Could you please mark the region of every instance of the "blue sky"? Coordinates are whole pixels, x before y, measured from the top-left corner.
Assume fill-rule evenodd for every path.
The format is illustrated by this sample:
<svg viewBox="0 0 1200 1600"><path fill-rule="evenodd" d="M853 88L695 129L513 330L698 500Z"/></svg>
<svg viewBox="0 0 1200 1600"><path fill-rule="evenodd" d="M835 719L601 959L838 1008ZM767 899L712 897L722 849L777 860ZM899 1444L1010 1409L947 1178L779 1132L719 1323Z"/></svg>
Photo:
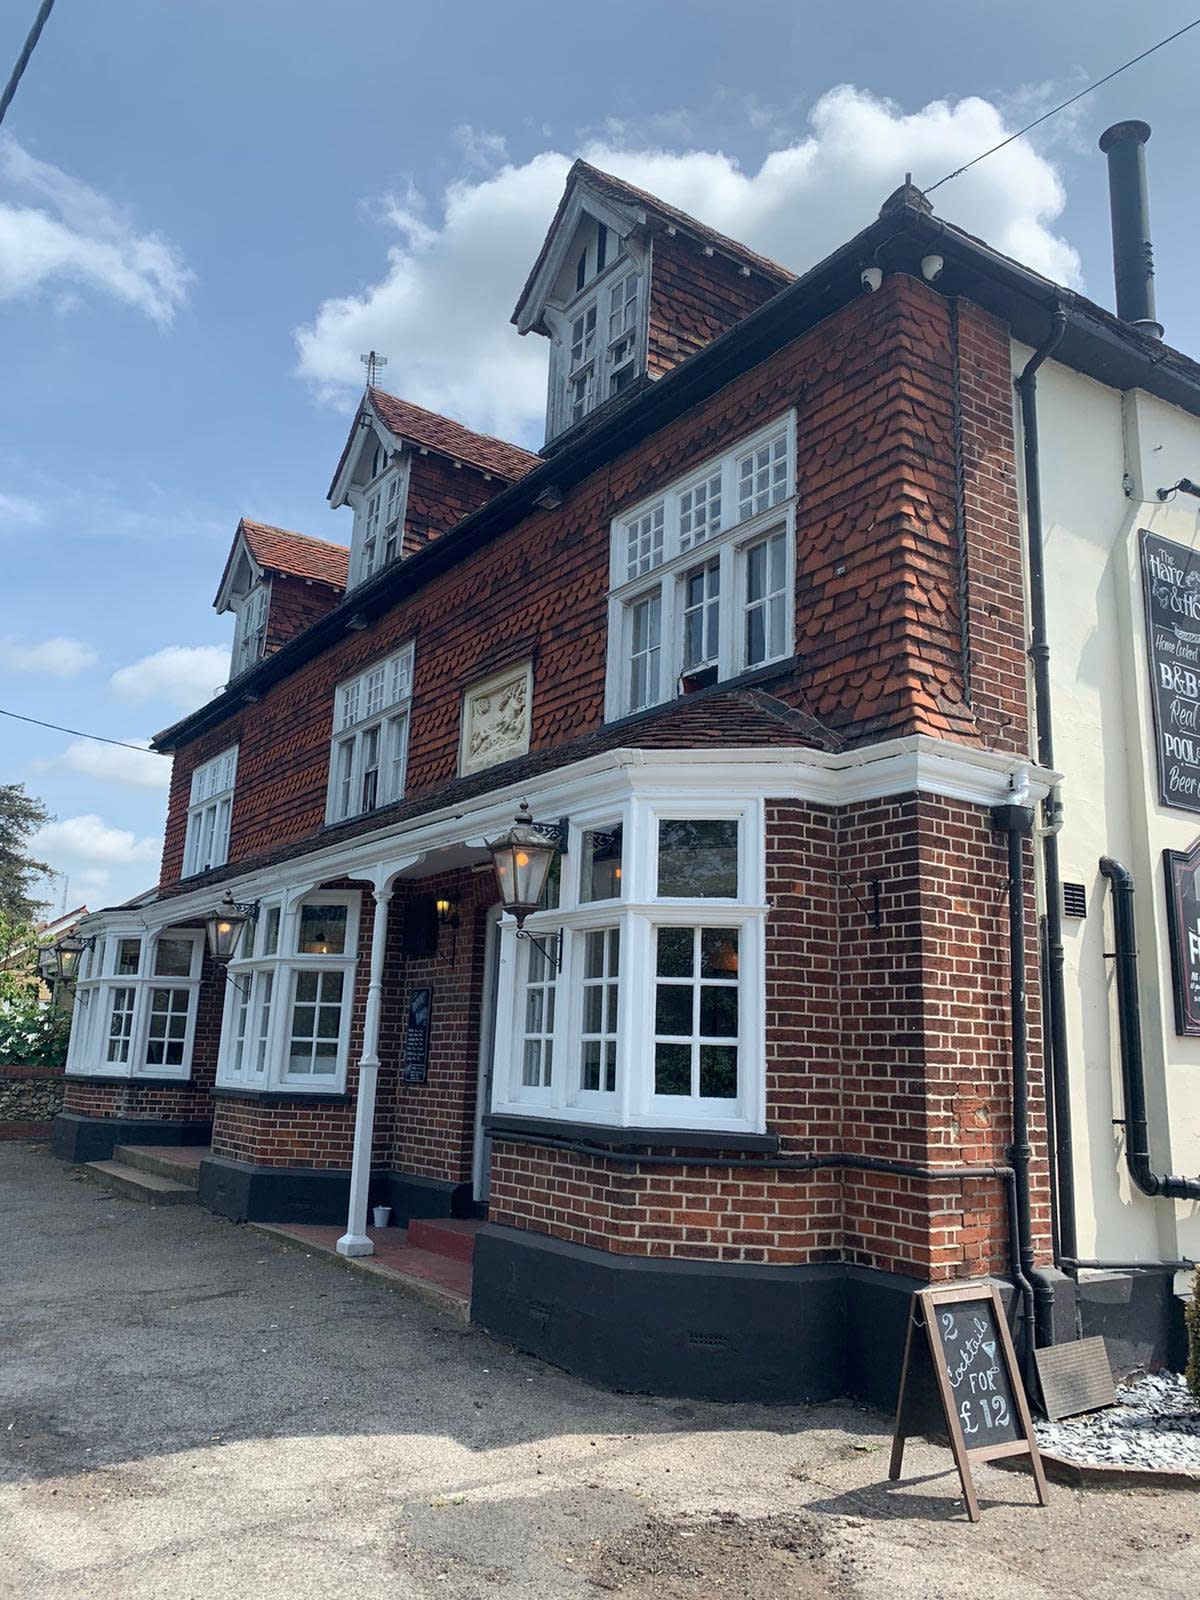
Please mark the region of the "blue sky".
<svg viewBox="0 0 1200 1600"><path fill-rule="evenodd" d="M386 388L537 448L546 348L516 337L507 320L573 156L582 153L801 270L869 220L908 166L925 185L1188 20L1189 5L1103 3L821 6L765 0L562 7L528 0L415 8L369 0L212 0L190 8L148 0L59 0L6 122L0 153L0 542L7 575L0 612L0 706L119 739L142 739L205 698L222 682L231 626L210 605L239 514L345 542L349 526L323 500L362 377L357 355L371 345L387 353ZM1200 354L1200 315L1188 294L1194 245L1194 83L1200 64L1200 29L936 194L938 211L1107 304L1112 300L1105 169L1095 138L1111 120L1141 115L1155 127L1149 157L1161 317L1173 344ZM69 901L110 904L156 881L166 762L3 721L0 781L24 781L56 817L40 848L70 882ZM35 8L30 0L0 18L0 76L8 71Z"/></svg>

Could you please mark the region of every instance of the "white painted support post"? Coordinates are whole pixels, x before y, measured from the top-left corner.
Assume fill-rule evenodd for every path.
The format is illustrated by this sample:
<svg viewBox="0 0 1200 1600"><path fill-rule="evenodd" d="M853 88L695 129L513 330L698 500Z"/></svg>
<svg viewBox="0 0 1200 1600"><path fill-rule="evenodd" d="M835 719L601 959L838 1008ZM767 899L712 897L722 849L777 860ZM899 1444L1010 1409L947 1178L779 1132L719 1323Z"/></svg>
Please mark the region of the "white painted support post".
<svg viewBox="0 0 1200 1600"><path fill-rule="evenodd" d="M375 889L369 984L364 1022L363 1047L360 1059L347 1231L336 1243L337 1252L349 1258L374 1254L374 1245L367 1233L367 1217L372 1158L374 1120L379 1062L378 1047L380 1026L383 970L387 938L388 912L391 891L390 887Z"/></svg>

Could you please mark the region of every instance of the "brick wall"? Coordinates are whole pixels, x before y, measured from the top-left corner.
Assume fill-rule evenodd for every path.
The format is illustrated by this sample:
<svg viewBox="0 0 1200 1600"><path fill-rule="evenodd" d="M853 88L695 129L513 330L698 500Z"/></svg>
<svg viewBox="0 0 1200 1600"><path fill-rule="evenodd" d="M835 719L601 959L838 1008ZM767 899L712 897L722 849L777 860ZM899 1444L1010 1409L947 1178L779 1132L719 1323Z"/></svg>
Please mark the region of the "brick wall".
<svg viewBox="0 0 1200 1600"><path fill-rule="evenodd" d="M767 1124L780 1134L780 1157L841 1151L921 1166L1004 1164L1012 1133L1005 841L977 806L914 795L835 811L788 802L768 807ZM497 1221L622 1253L784 1264L836 1259L937 1280L1007 1270L1008 1241L1004 1186L998 1180L928 1180L846 1169L805 1174L704 1165L625 1165L502 1141L494 1148L491 1215ZM1031 1123L1035 1147L1044 1148L1035 907L1028 900ZM1049 1247L1048 1172L1041 1158L1032 1173L1035 1241L1043 1256ZM873 927L871 879L881 878L881 928Z"/></svg>
<svg viewBox="0 0 1200 1600"><path fill-rule="evenodd" d="M342 591L296 577L276 574L271 580L266 639L266 654L274 652L337 606L342 598Z"/></svg>
<svg viewBox="0 0 1200 1600"><path fill-rule="evenodd" d="M798 410L797 663L773 688L782 698L820 716L852 742L912 731L1020 746L1017 722L997 733L999 707L1009 716L1016 696L1018 638L1011 585L1000 598L979 581L971 592L978 644L973 682L989 717L982 731L965 696L960 599L964 574L956 535L955 412L949 304L927 286L894 274L879 293L853 303L574 489L558 511L539 511L396 606L370 628L345 638L176 755L163 862L165 885L180 875L191 768L234 741L240 748L231 839L232 862L318 833L324 821L333 685L410 639L417 645L408 795L431 794L456 773L462 689L510 661L534 658L533 749L561 743L598 727L603 717L609 530L613 515L792 405ZM964 393L971 425L967 537L977 542L976 569L991 550L1010 555L1015 534L1011 488L1011 414L1000 404L1002 342L994 323L964 314ZM987 701L986 682L994 657L1005 678Z"/></svg>
<svg viewBox="0 0 1200 1600"><path fill-rule="evenodd" d="M747 277L730 258L716 254L705 256L700 241L659 231L653 238L648 329L647 369L652 377L659 377L730 328L779 292L783 284L754 270Z"/></svg>

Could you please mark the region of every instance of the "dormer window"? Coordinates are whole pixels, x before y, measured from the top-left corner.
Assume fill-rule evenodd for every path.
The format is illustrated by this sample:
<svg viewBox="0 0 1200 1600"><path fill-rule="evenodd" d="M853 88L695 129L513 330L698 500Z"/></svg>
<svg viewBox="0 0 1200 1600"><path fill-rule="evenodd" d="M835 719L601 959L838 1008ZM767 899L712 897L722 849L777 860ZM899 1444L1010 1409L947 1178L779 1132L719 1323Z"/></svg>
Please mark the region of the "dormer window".
<svg viewBox="0 0 1200 1600"><path fill-rule="evenodd" d="M232 676L236 677L259 661L265 653L270 596L270 580L263 579L245 595L236 608L236 621L232 663Z"/></svg>
<svg viewBox="0 0 1200 1600"><path fill-rule="evenodd" d="M351 586L364 582L400 558L403 552L404 519L408 479L407 457L391 456L380 443L372 452L370 464L371 478L359 495L351 558Z"/></svg>
<svg viewBox="0 0 1200 1600"><path fill-rule="evenodd" d="M554 297L546 308L545 318L555 335L551 359L548 438L578 423L606 399L627 389L644 366L642 269L632 260L622 237L605 224L584 213L575 232L575 246L559 274Z"/></svg>

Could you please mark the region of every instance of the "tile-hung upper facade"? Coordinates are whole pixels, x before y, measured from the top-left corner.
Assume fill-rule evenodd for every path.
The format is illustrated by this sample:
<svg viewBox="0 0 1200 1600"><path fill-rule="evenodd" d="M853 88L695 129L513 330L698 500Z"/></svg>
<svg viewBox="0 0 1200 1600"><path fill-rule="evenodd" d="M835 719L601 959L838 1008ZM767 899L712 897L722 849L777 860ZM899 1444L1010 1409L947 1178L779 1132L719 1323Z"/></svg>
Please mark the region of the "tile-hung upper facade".
<svg viewBox="0 0 1200 1600"><path fill-rule="evenodd" d="M348 516L347 550L244 519L217 596L236 621L228 689L157 739L175 757L160 885L152 897L99 915L79 986L62 1151L183 1138L207 1142L200 1198L226 1216L346 1223L345 1252L366 1251L366 1194L392 1205L396 1220L488 1210L475 1257L475 1319L515 1342L611 1383L727 1397L887 1396L895 1375L855 1342L850 1323L900 1335L911 1282L1013 1274L1013 1229L1037 1283L1020 1310L1042 1341L1075 1324L1077 1287L1059 1259L1041 1059L1040 856L1008 843L1059 780L1037 764L1030 707L1013 353L1041 341L1060 293L938 221L914 189L899 190L869 228L801 279L640 191L578 162L513 318L548 344L547 443L537 456L371 387L364 395L329 491ZM1093 306L1073 312L1062 355L1082 382L1124 378L1200 415L1196 369ZM524 933L502 911L486 845L526 801L562 847ZM1012 971L1026 970L1030 1165L1006 1178L1015 1141ZM224 974L202 952L203 920L225 893L255 912ZM803 1329L780 1356L779 1320ZM871 293L863 265L889 263Z"/></svg>

